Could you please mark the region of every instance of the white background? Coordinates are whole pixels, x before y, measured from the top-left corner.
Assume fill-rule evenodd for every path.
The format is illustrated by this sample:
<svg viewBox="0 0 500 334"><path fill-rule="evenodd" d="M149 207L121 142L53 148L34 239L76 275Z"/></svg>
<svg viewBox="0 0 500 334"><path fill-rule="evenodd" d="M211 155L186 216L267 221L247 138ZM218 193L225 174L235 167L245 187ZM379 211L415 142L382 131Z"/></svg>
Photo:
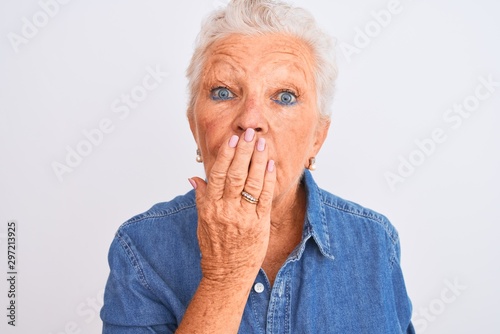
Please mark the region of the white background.
<svg viewBox="0 0 500 334"><path fill-rule="evenodd" d="M203 16L225 1L202 0L190 1L74 1L59 5L58 11L44 23L41 5L36 0L0 1L0 254L2 277L6 276L6 224L11 219L18 221L18 284L16 329L7 325L7 281L0 279L0 333L99 333L102 326L97 314L108 272L107 251L117 227L125 220L157 203L190 190L187 177L203 174L202 167L195 162L195 148L185 116L186 82L184 75ZM401 0L389 23L378 31L373 14L387 8L389 0L293 1L313 12L322 26L338 39L338 61L340 69L330 134L317 160L316 179L324 189L386 214L401 233L403 273L415 308L414 321L420 333L498 333L500 289L499 247L499 130L500 90L499 86L460 124L443 120L448 109L467 100L470 104L482 77L500 81L500 4L493 0ZM55 161L66 165L67 146L74 150L85 137L82 132L96 128L103 119L108 119L114 127L71 172L64 173L59 180L52 166ZM113 101L138 89L149 68L158 67L169 76L125 117L112 111ZM391 188L383 175L398 172L399 156L419 162L412 174ZM430 138L435 128L441 128L446 140L421 160L415 141ZM41 27L15 48L9 37L22 34L25 18L33 23L34 17ZM370 29L369 43L350 56L342 51L340 45L360 46L359 30Z"/></svg>

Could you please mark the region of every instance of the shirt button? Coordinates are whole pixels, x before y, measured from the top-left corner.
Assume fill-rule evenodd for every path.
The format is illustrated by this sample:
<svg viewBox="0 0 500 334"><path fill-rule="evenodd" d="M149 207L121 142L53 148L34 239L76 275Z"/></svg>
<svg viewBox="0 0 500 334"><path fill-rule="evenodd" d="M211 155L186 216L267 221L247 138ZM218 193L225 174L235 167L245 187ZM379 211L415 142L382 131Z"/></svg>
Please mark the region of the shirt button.
<svg viewBox="0 0 500 334"><path fill-rule="evenodd" d="M254 291L260 294L261 293L264 291L264 285L261 283L256 283L254 286Z"/></svg>

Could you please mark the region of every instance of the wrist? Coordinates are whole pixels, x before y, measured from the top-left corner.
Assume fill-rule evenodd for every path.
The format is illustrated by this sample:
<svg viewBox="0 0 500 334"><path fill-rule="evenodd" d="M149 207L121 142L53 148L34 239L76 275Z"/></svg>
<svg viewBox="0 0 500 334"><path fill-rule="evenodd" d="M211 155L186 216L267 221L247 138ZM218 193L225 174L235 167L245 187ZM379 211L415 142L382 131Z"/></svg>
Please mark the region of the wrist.
<svg viewBox="0 0 500 334"><path fill-rule="evenodd" d="M220 298L226 301L231 300L235 301L240 300L245 304L255 280L256 275L249 277L237 277L239 278L227 277L224 279L215 279L203 276L198 287L198 291L203 294L208 298L215 300Z"/></svg>

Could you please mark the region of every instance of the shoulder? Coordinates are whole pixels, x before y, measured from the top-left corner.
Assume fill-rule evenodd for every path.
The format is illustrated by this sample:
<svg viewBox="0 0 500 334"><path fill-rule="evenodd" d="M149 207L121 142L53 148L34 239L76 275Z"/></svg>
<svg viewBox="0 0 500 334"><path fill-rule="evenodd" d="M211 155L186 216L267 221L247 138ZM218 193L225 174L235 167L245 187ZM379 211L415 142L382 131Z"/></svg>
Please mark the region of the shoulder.
<svg viewBox="0 0 500 334"><path fill-rule="evenodd" d="M191 191L184 195L178 196L170 201L156 204L148 210L129 219L120 226L115 234L115 238L122 246L127 248L133 244L138 248L144 248L153 251L155 246L162 245L179 245L186 242L190 244L196 239L197 218L197 214L194 191Z"/></svg>
<svg viewBox="0 0 500 334"><path fill-rule="evenodd" d="M187 218L196 213L196 207L194 191L191 191L186 194L176 197L170 201L166 202L157 203L148 210L131 218L125 222L119 227L118 231L128 231L136 229L145 228L149 225L163 225L168 224L187 223L189 220Z"/></svg>
<svg viewBox="0 0 500 334"><path fill-rule="evenodd" d="M108 255L111 270L120 270L131 265L145 286L152 286L150 277L162 274L164 279L175 271L168 272L167 268L183 268L187 263L194 267L199 259L199 249L197 237L197 214L194 191L192 191L184 195L179 196L168 202L158 203L145 212L133 217L121 225L117 230Z"/></svg>
<svg viewBox="0 0 500 334"><path fill-rule="evenodd" d="M355 225L368 225L375 229L383 230L394 243L398 242L398 233L395 227L390 222L388 218L382 214L351 201L342 198L318 187L318 191L323 205L326 211L330 211L337 219L341 219L348 222L355 228Z"/></svg>
<svg viewBox="0 0 500 334"><path fill-rule="evenodd" d="M194 191L187 192L187 194L176 197L170 201L158 203L145 212L137 215L128 220L122 224L120 228L127 228L141 223L159 219L161 220L166 219L166 220L174 218L179 214L185 213L190 210L196 208Z"/></svg>
<svg viewBox="0 0 500 334"><path fill-rule="evenodd" d="M318 195L318 199L321 203L321 213L332 250L334 254L354 252L351 256L369 258L375 254L386 254L391 267L400 260L400 246L398 233L396 229L385 216L373 210L367 208L361 205L334 195L317 187Z"/></svg>

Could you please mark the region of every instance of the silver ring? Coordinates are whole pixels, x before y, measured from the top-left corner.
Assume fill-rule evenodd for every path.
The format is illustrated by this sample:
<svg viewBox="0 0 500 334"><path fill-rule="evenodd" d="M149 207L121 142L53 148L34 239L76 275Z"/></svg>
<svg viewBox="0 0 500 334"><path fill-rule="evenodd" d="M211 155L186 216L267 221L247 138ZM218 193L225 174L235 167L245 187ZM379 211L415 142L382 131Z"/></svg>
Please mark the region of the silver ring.
<svg viewBox="0 0 500 334"><path fill-rule="evenodd" d="M257 199L249 193L245 191L242 191L241 195L246 201L252 204L257 204L259 200Z"/></svg>

